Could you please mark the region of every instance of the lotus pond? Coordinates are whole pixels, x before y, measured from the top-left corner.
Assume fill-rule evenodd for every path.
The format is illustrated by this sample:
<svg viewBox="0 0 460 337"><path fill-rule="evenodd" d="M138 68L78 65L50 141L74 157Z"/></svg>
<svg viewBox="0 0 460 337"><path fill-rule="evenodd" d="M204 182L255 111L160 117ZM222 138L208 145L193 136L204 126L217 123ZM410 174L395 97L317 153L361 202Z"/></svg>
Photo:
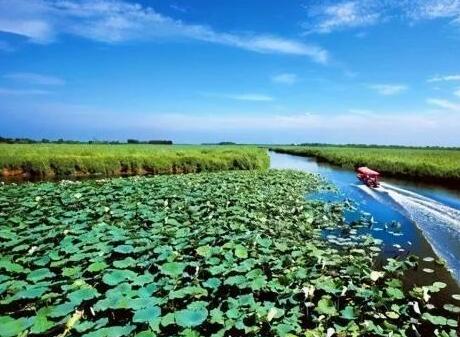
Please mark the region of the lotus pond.
<svg viewBox="0 0 460 337"><path fill-rule="evenodd" d="M0 186L0 336L83 336L87 337L156 336L326 336L457 336L460 295L453 296L451 302L441 307L433 305L430 299L447 286L439 282L408 289L402 285L403 273L419 264L418 258L411 256L376 263L380 241L368 235L358 235L357 229L367 223L359 221L348 223L343 219L347 203L305 200L304 194L330 188L318 176L294 171L269 170L108 179L95 181L5 185ZM324 239L324 229L335 229L348 232L347 244L335 245Z"/></svg>

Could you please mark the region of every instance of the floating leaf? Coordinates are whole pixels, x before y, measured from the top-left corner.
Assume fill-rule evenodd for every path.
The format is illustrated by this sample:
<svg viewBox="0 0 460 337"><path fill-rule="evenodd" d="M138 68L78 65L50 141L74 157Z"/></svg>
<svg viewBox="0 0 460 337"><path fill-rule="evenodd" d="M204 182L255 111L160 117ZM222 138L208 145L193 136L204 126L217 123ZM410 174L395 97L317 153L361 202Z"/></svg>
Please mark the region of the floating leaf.
<svg viewBox="0 0 460 337"><path fill-rule="evenodd" d="M63 268L62 275L66 277L71 277L79 273L80 273L81 270L80 267L73 267L71 268Z"/></svg>
<svg viewBox="0 0 460 337"><path fill-rule="evenodd" d="M267 318L266 318L269 323L276 315L277 313L277 311L276 307L271 307L267 315Z"/></svg>
<svg viewBox="0 0 460 337"><path fill-rule="evenodd" d="M206 246L201 246L196 249L197 254L204 257L210 257L211 255L211 247L208 245L204 245Z"/></svg>
<svg viewBox="0 0 460 337"><path fill-rule="evenodd" d="M175 317L174 313L169 313L163 316L162 315L161 321L161 325L163 326L167 326L171 325L175 323Z"/></svg>
<svg viewBox="0 0 460 337"><path fill-rule="evenodd" d="M337 315L337 311L334 305L329 297L324 297L320 300L319 300L317 305L314 310L321 314L324 314L328 316L333 316Z"/></svg>
<svg viewBox="0 0 460 337"><path fill-rule="evenodd" d="M247 282L247 280L245 276L241 275L235 275L237 276L232 276L227 278L224 282L224 284L229 285L233 285L238 286Z"/></svg>
<svg viewBox="0 0 460 337"><path fill-rule="evenodd" d="M211 323L215 323L223 325L225 321L223 312L219 309L215 308L210 311L210 321Z"/></svg>
<svg viewBox="0 0 460 337"><path fill-rule="evenodd" d="M240 258L244 259L248 257L248 252L246 248L242 245L241 246L240 244L235 246L235 257L236 255L239 259Z"/></svg>
<svg viewBox="0 0 460 337"><path fill-rule="evenodd" d="M26 318L22 318L16 319L6 316L0 316L0 336L5 337L11 337L16 336L20 334L32 325L34 319Z"/></svg>
<svg viewBox="0 0 460 337"><path fill-rule="evenodd" d="M28 287L25 289L18 292L15 296L15 297L25 299L29 299L38 298L42 296L49 289L46 287L42 287L36 286L38 287Z"/></svg>
<svg viewBox="0 0 460 337"><path fill-rule="evenodd" d="M136 264L136 260L130 257L128 257L122 260L118 260L113 262L114 267L121 269L122 269L134 266Z"/></svg>
<svg viewBox="0 0 460 337"><path fill-rule="evenodd" d="M116 247L115 246L114 251L115 251L122 254L128 254L133 252L134 251L134 247L130 245L120 245Z"/></svg>
<svg viewBox="0 0 460 337"><path fill-rule="evenodd" d="M153 322L157 320L161 315L161 310L159 307L155 306L151 306L146 308L135 311L133 318L133 322Z"/></svg>
<svg viewBox="0 0 460 337"><path fill-rule="evenodd" d="M78 306L74 303L72 302L67 302L58 305L52 308L50 313L49 316L52 317L60 317L65 316L71 312L73 312L76 306Z"/></svg>
<svg viewBox="0 0 460 337"><path fill-rule="evenodd" d="M442 289L448 286L447 285L446 283L437 281L436 283L435 281L432 285L432 287L439 288L437 289Z"/></svg>
<svg viewBox="0 0 460 337"><path fill-rule="evenodd" d="M47 331L53 327L55 323L47 319L47 316L50 312L50 308L43 308L38 311L36 316L33 319L33 324L30 331L35 334L39 334L43 333Z"/></svg>
<svg viewBox="0 0 460 337"><path fill-rule="evenodd" d="M99 296L99 294L96 289L92 288L84 288L77 290L69 294L68 295L69 300L77 305L81 304L84 301L92 299L98 296Z"/></svg>
<svg viewBox="0 0 460 337"><path fill-rule="evenodd" d="M444 326L442 325L447 325L447 318L440 316L431 315L430 313L425 312L422 316L423 319L426 320L430 321L431 323L435 325L439 325Z"/></svg>
<svg viewBox="0 0 460 337"><path fill-rule="evenodd" d="M9 272L18 273L20 273L24 271L24 269L20 264L14 263L9 260L5 258L1 258L0 261L0 269L3 269Z"/></svg>
<svg viewBox="0 0 460 337"><path fill-rule="evenodd" d="M356 318L355 311L354 307L350 306L346 306L343 310L340 311L342 319L343 318L349 320L353 320Z"/></svg>
<svg viewBox="0 0 460 337"><path fill-rule="evenodd" d="M149 274L151 273L146 272L145 274L139 275L135 278L133 280L133 285L137 285L142 286L149 283L153 282L153 275Z"/></svg>
<svg viewBox="0 0 460 337"><path fill-rule="evenodd" d="M186 266L186 264L185 263L173 262L167 262L161 266L161 271L165 274L174 277L176 277L181 276Z"/></svg>
<svg viewBox="0 0 460 337"><path fill-rule="evenodd" d="M393 311L388 311L387 313L386 311L386 316L391 319L398 319L400 317L399 314Z"/></svg>
<svg viewBox="0 0 460 337"><path fill-rule="evenodd" d="M204 286L208 288L215 289L216 289L220 286L221 282L218 278L210 278L204 282L203 283Z"/></svg>
<svg viewBox="0 0 460 337"><path fill-rule="evenodd" d="M443 307L445 310L455 313L460 313L460 307L450 304L444 304Z"/></svg>
<svg viewBox="0 0 460 337"><path fill-rule="evenodd" d="M185 328L198 326L202 324L206 319L208 315L208 311L204 308L199 309L185 309L175 312L175 318L176 324L180 326Z"/></svg>
<svg viewBox="0 0 460 337"><path fill-rule="evenodd" d="M51 272L50 271L48 268L40 268L42 269L38 269L34 270L27 275L27 279L31 281L35 282L48 278L55 276L55 274Z"/></svg>
<svg viewBox="0 0 460 337"><path fill-rule="evenodd" d="M389 287L385 289L387 294L392 298L397 299L402 299L405 297L403 292L399 289L397 288Z"/></svg>
<svg viewBox="0 0 460 337"><path fill-rule="evenodd" d="M140 332L133 336L136 337L156 337L156 335L153 331L149 330L145 330Z"/></svg>
<svg viewBox="0 0 460 337"><path fill-rule="evenodd" d="M93 272L98 272L107 268L109 266L103 261L98 261L100 262L95 262L89 265L88 267L88 271Z"/></svg>
<svg viewBox="0 0 460 337"><path fill-rule="evenodd" d="M371 280L375 282L380 278L381 278L385 275L384 272L376 271L371 271L370 276L369 276Z"/></svg>
<svg viewBox="0 0 460 337"><path fill-rule="evenodd" d="M103 282L109 285L116 285L128 279L134 279L137 275L137 274L129 270L112 270L111 272L104 274L103 278Z"/></svg>
<svg viewBox="0 0 460 337"><path fill-rule="evenodd" d="M85 334L81 337L115 337L128 336L134 329L135 331L135 326L127 325L123 326L115 326L104 328L99 329L95 331Z"/></svg>

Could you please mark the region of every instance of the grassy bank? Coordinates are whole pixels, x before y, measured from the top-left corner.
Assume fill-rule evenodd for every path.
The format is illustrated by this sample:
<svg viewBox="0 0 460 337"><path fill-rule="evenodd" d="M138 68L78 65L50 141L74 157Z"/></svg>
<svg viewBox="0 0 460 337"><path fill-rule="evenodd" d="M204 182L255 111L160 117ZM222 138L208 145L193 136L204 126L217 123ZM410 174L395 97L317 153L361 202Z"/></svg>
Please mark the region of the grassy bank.
<svg viewBox="0 0 460 337"><path fill-rule="evenodd" d="M394 149L390 148L328 147L302 147L293 146L289 147L278 147L272 149L278 152L304 156L313 156L319 159L333 164L352 169L361 166L368 166L381 172L388 175L413 178L425 178L438 181L451 182L460 182L460 150L423 149L409 148L398 148Z"/></svg>
<svg viewBox="0 0 460 337"><path fill-rule="evenodd" d="M245 171L171 176L137 177L96 181L30 184L0 186L0 253L0 337L11 337L20 335L105 337L110 336L300 336L411 336L414 328L431 337L436 328L438 336L455 336L456 315L430 305L430 295L447 286L440 282L406 291L401 282L402 272L416 262L390 259L379 271L373 261L379 250L377 241L369 237L344 239L347 244L336 246L322 239L321 228L341 227L343 206L306 201L303 196L321 185L316 176L290 171Z"/></svg>
<svg viewBox="0 0 460 337"><path fill-rule="evenodd" d="M139 174L161 174L227 170L239 170L268 168L269 160L265 150L249 147L172 146L150 145L100 145L78 144L0 144L0 168L2 176L17 175L48 176L87 175L100 174L104 175Z"/></svg>

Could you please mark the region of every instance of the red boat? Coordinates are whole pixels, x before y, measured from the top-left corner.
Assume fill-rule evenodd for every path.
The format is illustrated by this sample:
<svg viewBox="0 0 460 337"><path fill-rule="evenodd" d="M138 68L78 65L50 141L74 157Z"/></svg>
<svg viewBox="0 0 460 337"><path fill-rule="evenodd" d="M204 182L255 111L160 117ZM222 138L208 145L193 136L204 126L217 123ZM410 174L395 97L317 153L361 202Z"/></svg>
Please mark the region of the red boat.
<svg viewBox="0 0 460 337"><path fill-rule="evenodd" d="M359 180L360 180L369 187L374 188L380 187L379 186L379 181L380 173L376 171L372 170L367 167L359 167L357 170L357 176Z"/></svg>

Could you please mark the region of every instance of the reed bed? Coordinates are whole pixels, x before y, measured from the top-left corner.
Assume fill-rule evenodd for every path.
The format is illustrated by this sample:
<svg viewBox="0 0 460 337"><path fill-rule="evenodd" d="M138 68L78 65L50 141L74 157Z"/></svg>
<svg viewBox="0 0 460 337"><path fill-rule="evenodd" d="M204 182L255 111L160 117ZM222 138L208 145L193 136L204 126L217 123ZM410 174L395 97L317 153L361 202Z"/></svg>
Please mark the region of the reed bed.
<svg viewBox="0 0 460 337"><path fill-rule="evenodd" d="M132 145L64 144L0 144L0 168L2 176L76 176L99 175L110 176L128 174L164 174L187 173L209 171L236 170L265 169L269 167L269 158L265 150L252 147L218 146L168 146L140 144Z"/></svg>
<svg viewBox="0 0 460 337"><path fill-rule="evenodd" d="M452 149L392 148L346 147L306 147L293 146L289 147L277 147L271 149L277 152L303 156L310 156L346 168L354 169L360 166L368 166L390 176L397 176L415 178L425 178L440 181L451 181L460 182L460 150Z"/></svg>

